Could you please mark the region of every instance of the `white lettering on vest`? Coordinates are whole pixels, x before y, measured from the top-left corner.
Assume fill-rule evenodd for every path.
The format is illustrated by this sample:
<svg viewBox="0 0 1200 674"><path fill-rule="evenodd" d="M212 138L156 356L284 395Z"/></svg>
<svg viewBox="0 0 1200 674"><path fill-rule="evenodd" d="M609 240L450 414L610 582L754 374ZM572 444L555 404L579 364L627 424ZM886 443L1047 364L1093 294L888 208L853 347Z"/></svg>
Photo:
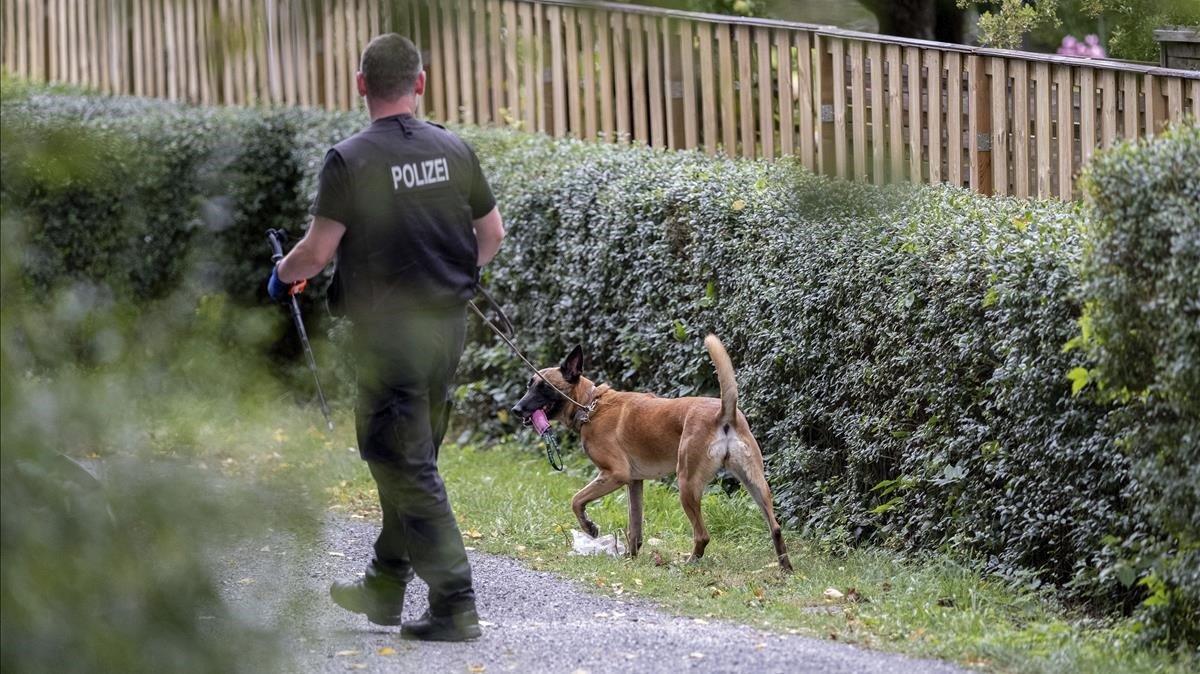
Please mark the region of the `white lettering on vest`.
<svg viewBox="0 0 1200 674"><path fill-rule="evenodd" d="M449 182L448 162L445 157L391 166L390 170L395 190L399 190L402 186L407 189L445 182Z"/></svg>

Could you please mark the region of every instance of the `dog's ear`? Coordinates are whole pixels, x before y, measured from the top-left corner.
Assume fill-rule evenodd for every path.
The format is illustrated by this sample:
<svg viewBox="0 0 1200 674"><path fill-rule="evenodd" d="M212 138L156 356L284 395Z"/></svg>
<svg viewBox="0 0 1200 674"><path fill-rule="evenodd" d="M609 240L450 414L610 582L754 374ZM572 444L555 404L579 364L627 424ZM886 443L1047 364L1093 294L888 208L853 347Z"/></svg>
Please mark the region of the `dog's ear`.
<svg viewBox="0 0 1200 674"><path fill-rule="evenodd" d="M575 383L579 380L583 367L583 352L580 345L576 345L564 360L560 366L560 371L562 375L568 383Z"/></svg>

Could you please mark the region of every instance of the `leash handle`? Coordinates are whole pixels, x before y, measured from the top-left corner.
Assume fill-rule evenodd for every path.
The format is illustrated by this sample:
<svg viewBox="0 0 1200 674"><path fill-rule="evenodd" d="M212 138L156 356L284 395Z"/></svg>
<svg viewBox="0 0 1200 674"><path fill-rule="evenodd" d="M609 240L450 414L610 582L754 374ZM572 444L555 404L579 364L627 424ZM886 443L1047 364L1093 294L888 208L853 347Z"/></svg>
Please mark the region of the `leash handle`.
<svg viewBox="0 0 1200 674"><path fill-rule="evenodd" d="M281 243L287 239L287 235L285 231L271 228L266 231L266 232L272 251L271 261L277 264L284 256Z"/></svg>

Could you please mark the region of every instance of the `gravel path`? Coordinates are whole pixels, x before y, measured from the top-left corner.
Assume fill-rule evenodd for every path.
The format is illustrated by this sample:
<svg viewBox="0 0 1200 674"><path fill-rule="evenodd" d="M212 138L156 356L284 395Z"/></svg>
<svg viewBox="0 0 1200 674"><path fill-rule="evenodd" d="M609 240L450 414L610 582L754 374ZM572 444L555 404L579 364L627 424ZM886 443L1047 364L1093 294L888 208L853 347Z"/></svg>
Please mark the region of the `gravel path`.
<svg viewBox="0 0 1200 674"><path fill-rule="evenodd" d="M467 644L418 643L399 640L399 628L374 626L363 617L344 612L328 600L328 586L336 578L353 578L366 564L377 529L374 523L358 519L331 518L315 540L275 530L264 539L248 541L224 555L223 590L233 610L255 625L283 633L285 651L293 660L286 669L299 672L578 672L675 672L679 670L769 672L962 672L957 667L939 661L919 660L816 639L765 632L751 627L717 621L705 622L671 615L642 600L623 600L591 594L577 583L526 568L516 560L475 552L470 553L480 615L485 622L483 639ZM418 582L409 587L404 615L417 616L426 608L425 586Z"/></svg>

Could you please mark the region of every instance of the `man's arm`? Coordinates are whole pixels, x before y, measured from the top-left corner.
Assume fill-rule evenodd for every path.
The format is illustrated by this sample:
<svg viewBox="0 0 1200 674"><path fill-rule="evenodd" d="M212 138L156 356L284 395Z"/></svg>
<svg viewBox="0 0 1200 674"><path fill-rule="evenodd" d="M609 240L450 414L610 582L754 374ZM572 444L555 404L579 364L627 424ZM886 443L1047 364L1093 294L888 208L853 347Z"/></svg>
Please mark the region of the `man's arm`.
<svg viewBox="0 0 1200 674"><path fill-rule="evenodd" d="M498 252L505 233L499 209L494 207L486 215L473 221L478 250L477 265L481 267L490 262Z"/></svg>
<svg viewBox="0 0 1200 674"><path fill-rule="evenodd" d="M277 274L281 282L290 283L309 278L321 272L334 257L341 239L345 232L345 226L340 222L319 216L315 216L304 237L284 258L277 267Z"/></svg>

